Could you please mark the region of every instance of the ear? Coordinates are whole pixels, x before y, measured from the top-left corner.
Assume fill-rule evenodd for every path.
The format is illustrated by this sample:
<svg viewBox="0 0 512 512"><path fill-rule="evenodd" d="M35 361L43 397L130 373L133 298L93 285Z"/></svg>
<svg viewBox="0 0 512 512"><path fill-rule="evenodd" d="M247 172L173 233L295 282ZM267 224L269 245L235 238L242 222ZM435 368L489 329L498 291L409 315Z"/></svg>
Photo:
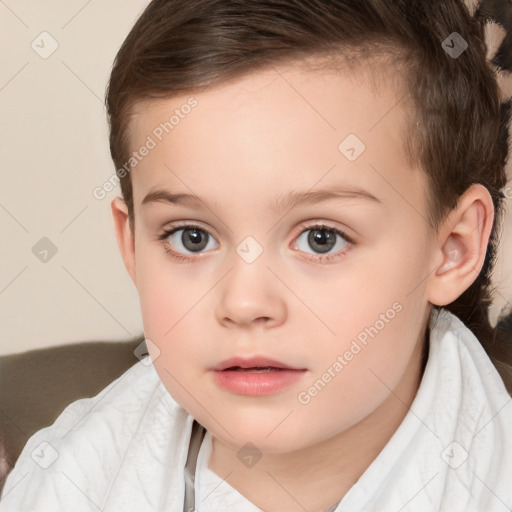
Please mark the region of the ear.
<svg viewBox="0 0 512 512"><path fill-rule="evenodd" d="M492 199L487 189L482 184L474 184L460 197L457 205L449 214L439 229L437 239L438 245L433 255L435 271L429 276L427 287L427 298L432 304L440 306L450 304L469 288L478 276L484 263L495 214Z"/></svg>
<svg viewBox="0 0 512 512"><path fill-rule="evenodd" d="M133 236L129 221L128 208L124 200L120 197L115 197L111 203L111 207L118 246L120 251L126 268L134 284L136 284L135 259L135 249Z"/></svg>

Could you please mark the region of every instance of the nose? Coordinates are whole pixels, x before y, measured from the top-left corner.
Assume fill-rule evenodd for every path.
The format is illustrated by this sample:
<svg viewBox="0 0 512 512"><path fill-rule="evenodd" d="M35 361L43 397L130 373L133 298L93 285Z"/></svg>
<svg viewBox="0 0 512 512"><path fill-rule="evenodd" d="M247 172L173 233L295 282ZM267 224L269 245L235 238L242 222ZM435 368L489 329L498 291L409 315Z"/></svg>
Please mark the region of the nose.
<svg viewBox="0 0 512 512"><path fill-rule="evenodd" d="M287 312L285 297L285 288L273 272L269 270L263 257L250 264L240 259L234 262L234 266L219 285L216 312L217 321L222 325L229 328L240 327L250 328L255 327L274 327L284 322Z"/></svg>

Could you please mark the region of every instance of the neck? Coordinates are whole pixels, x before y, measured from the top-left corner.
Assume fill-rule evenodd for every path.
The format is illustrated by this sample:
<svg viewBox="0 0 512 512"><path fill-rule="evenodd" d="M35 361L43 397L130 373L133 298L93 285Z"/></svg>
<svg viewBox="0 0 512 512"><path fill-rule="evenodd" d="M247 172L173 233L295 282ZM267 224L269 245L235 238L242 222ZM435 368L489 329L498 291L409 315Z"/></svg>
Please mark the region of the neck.
<svg viewBox="0 0 512 512"><path fill-rule="evenodd" d="M423 373L428 344L420 343L406 372L385 401L369 415L360 422L330 438L300 450L286 453L267 453L251 468L244 467L237 458L238 450L212 436L212 451L208 467L254 504L264 511L273 511L279 503L279 510L285 512L302 512L306 510L322 512L341 500L383 449L405 417L416 395Z"/></svg>

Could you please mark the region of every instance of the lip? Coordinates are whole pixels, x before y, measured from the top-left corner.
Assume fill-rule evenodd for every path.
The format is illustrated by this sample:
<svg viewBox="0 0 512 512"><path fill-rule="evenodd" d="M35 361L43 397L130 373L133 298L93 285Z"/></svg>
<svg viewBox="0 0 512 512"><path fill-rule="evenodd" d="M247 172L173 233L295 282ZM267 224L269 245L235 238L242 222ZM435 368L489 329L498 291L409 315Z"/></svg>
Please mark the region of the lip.
<svg viewBox="0 0 512 512"><path fill-rule="evenodd" d="M276 360L261 356L256 356L248 358L236 357L228 359L220 363L212 369L213 378L217 385L227 390L237 394L257 396L271 394L291 385L301 379L307 371L307 369L296 368ZM265 371L254 371L257 368L272 368ZM233 367L239 367L237 370Z"/></svg>
<svg viewBox="0 0 512 512"><path fill-rule="evenodd" d="M223 361L211 369L215 371L222 371L228 368L234 367L247 368L254 368L258 367L262 368L269 367L293 370L306 370L304 369L296 368L276 360L263 356L254 356L246 358L237 356L239 357L233 357Z"/></svg>

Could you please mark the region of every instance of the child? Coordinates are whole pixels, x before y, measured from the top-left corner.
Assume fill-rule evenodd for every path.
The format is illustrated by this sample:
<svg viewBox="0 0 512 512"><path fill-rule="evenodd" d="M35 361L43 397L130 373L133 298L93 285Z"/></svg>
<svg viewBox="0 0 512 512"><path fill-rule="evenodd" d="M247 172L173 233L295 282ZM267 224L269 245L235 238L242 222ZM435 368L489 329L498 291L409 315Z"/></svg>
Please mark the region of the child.
<svg viewBox="0 0 512 512"><path fill-rule="evenodd" d="M488 355L497 342L487 318L491 290L489 286L506 183L505 171L510 103L502 104L494 70L486 59L483 9L471 14L459 0L279 0L251 2L243 0L153 0L137 22L116 57L107 95L111 150L124 195L111 203L122 258L139 294L149 354L95 397L70 404L53 425L31 437L5 485L0 511L297 511L507 511L512 507L512 405L504 383Z"/></svg>

